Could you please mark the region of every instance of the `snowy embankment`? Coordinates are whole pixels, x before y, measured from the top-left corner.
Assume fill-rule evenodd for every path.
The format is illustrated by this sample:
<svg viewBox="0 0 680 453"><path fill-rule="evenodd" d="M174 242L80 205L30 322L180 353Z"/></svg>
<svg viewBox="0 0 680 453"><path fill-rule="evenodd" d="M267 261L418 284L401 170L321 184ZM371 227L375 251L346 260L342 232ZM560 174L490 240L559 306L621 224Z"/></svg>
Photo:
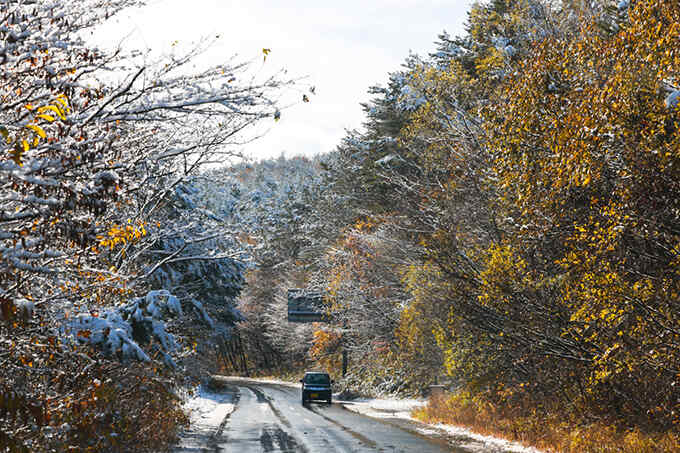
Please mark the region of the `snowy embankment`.
<svg viewBox="0 0 680 453"><path fill-rule="evenodd" d="M198 428L219 426L228 414L234 410L235 406L232 393L216 393L206 390L201 385L195 395L188 399L184 407L189 414L191 426Z"/></svg>
<svg viewBox="0 0 680 453"><path fill-rule="evenodd" d="M187 397L184 407L190 418L190 426L180 434L179 440L172 453L187 453L199 451L204 451L213 444L216 436L220 434L228 417L234 410L237 403L234 399L234 394L230 392L212 392L204 387L200 385L193 395Z"/></svg>
<svg viewBox="0 0 680 453"><path fill-rule="evenodd" d="M341 400L337 402L343 405L346 409L372 417L377 418L409 420L417 431L426 436L446 437L450 438L457 448L463 449L472 453L488 453L492 452L505 453L543 453L537 449L523 446L517 443L494 437L477 434L463 427L441 424L427 424L416 419L411 416L412 411L427 404L427 400L415 399L379 398L372 399L362 398L345 402Z"/></svg>

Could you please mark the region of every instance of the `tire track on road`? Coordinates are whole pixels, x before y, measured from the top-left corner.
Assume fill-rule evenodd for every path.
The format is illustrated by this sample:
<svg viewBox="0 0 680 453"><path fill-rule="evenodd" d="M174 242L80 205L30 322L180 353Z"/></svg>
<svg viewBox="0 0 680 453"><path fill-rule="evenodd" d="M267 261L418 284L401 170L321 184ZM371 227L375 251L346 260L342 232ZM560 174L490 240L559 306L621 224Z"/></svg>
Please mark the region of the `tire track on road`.
<svg viewBox="0 0 680 453"><path fill-rule="evenodd" d="M310 453L301 441L280 428L278 428L273 434L264 429L260 440L265 451L273 451L272 444L272 438L276 439L282 451L296 451L302 453ZM244 386L249 390L255 394L258 402L262 403L266 403L278 420L291 431L293 430L292 424L274 405L270 397L259 389L249 386Z"/></svg>
<svg viewBox="0 0 680 453"><path fill-rule="evenodd" d="M314 409L310 406L303 406L308 410L313 413L321 417L327 421L337 426L345 432L346 432L361 442L365 445L371 448L377 448L377 444L376 442L353 430L339 422L333 419Z"/></svg>

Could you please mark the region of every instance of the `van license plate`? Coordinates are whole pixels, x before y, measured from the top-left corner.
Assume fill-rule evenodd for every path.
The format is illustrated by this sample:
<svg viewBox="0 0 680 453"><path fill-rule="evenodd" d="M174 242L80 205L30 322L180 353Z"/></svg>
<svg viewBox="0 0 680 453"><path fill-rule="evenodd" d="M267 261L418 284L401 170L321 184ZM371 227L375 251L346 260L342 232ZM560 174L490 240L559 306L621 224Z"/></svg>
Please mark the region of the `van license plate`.
<svg viewBox="0 0 680 453"><path fill-rule="evenodd" d="M319 396L319 394L317 393L311 393L310 396L312 398L318 398Z"/></svg>

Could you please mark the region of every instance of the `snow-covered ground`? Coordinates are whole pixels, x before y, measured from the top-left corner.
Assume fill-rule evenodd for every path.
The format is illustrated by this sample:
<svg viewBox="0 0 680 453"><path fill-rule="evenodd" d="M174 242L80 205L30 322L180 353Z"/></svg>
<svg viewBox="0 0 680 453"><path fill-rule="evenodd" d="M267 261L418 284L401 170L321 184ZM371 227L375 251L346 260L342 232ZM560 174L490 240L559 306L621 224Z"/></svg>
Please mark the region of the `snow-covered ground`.
<svg viewBox="0 0 680 453"><path fill-rule="evenodd" d="M542 453L539 449L525 447L517 443L494 437L477 434L463 427L441 424L429 424L418 421L411 416L412 411L427 404L426 400L412 399L382 398L369 399L364 398L345 402L337 401L347 409L375 418L385 418L410 420L421 434L440 437L444 434L456 440L456 446L472 453L488 453L492 452L515 453Z"/></svg>
<svg viewBox="0 0 680 453"><path fill-rule="evenodd" d="M220 393L207 390L204 386L199 386L195 393L187 398L184 407L190 415L190 426L180 434L180 438L172 453L191 453L202 451L211 444L216 434L219 434L228 415L234 411L236 403L233 398L234 393L228 392Z"/></svg>
<svg viewBox="0 0 680 453"><path fill-rule="evenodd" d="M360 398L346 402L345 407L350 410L369 416L377 418L399 418L416 421L411 415L412 411L427 404L426 400L412 399L380 398L376 399ZM337 402L343 403L342 399Z"/></svg>
<svg viewBox="0 0 680 453"><path fill-rule="evenodd" d="M499 451L511 453L545 453L533 447L525 447L520 444L491 436L487 436L475 433L465 428L451 425L440 424L430 425L434 428L443 430L453 437L459 438L468 437L470 441L464 441L459 444L460 448L468 450L472 453L481 452ZM429 432L427 428L423 428L422 433L427 435Z"/></svg>
<svg viewBox="0 0 680 453"><path fill-rule="evenodd" d="M232 393L215 393L205 389L202 385L194 395L187 400L184 406L190 416L191 426L201 427L202 426L218 426L223 421L227 414L231 413L235 407L234 401L232 399Z"/></svg>

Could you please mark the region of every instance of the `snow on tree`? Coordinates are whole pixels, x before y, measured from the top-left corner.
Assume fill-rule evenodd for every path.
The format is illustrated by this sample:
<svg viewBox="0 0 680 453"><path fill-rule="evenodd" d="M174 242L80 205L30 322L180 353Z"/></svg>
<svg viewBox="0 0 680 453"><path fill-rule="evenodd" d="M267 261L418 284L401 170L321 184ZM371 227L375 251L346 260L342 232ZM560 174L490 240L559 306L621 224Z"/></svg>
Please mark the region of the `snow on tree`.
<svg viewBox="0 0 680 453"><path fill-rule="evenodd" d="M0 429L0 448L62 450L72 444L87 444L100 451L114 451L117 433L110 428L128 416L127 426L134 426L145 412L115 408L151 397L143 392L113 400L118 383L102 378L107 368L122 382L135 376L157 390L149 404L167 404L168 426L182 418L170 410L173 404L169 387L157 378L158 364L175 362L179 368L193 350L190 339L200 329L224 329L239 316L231 304L244 280L238 245L218 215L197 204L193 179L205 164L225 161L239 154L236 150L257 136L250 127L280 111L275 102L276 92L291 84L277 76L259 79L251 74L248 62L224 61L195 73L188 71L193 60L211 44L207 40L169 59L136 58L137 53L98 49L82 40L84 33L122 10L139 4L132 0L83 0L31 2L9 0L0 2L0 203L0 342L9 346L3 350L0 389L2 410L8 410ZM66 428L46 427L55 423L64 424L68 417L98 434L91 439ZM148 440L143 432L125 431L126 440L140 445ZM70 414L73 397L89 409ZM103 418L89 418L88 411L97 407ZM90 392L93 377L99 374L97 387ZM110 365L119 358L127 367ZM35 416L24 416L35 405ZM30 423L46 429L29 429Z"/></svg>

